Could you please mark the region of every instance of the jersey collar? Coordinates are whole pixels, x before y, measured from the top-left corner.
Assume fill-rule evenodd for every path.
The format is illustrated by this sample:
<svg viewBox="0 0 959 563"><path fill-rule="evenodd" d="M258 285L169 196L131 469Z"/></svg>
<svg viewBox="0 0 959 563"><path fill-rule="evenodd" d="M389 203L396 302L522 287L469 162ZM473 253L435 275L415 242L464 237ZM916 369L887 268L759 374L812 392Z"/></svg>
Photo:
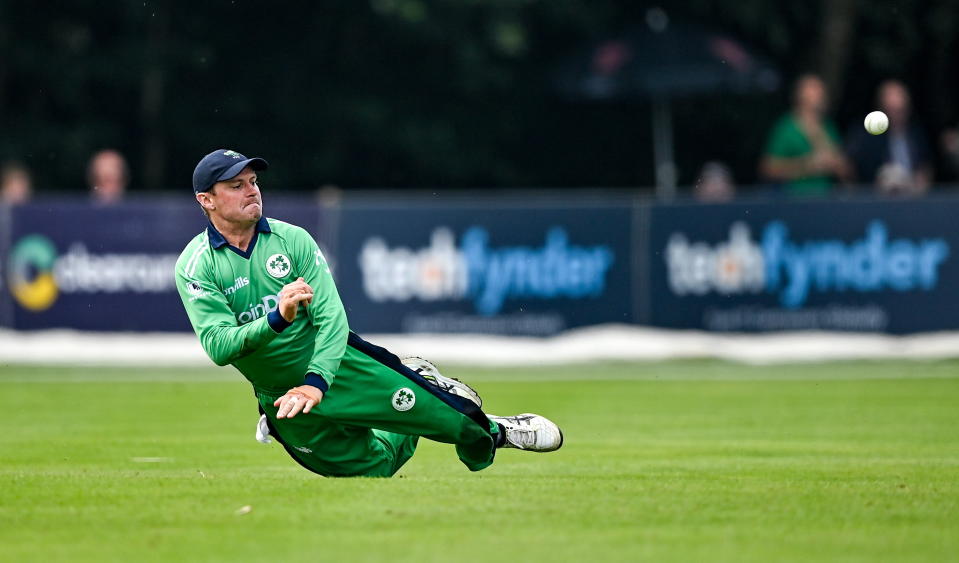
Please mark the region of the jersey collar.
<svg viewBox="0 0 959 563"><path fill-rule="evenodd" d="M247 258L251 255L257 240L257 234L261 232L266 233L270 233L271 229L265 216L262 216L256 224L254 236L250 243L248 251L245 252L228 244L225 238L215 227L212 222L208 222L207 231L210 246L215 249L218 249L225 246L240 255Z"/></svg>

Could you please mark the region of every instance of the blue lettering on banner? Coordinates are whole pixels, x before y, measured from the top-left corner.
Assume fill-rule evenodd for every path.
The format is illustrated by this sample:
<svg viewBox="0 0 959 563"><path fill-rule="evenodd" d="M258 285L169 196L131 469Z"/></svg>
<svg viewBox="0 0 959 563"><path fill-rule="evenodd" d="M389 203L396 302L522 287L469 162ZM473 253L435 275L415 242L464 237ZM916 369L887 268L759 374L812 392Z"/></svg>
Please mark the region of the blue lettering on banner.
<svg viewBox="0 0 959 563"><path fill-rule="evenodd" d="M416 250L403 247L389 248L381 238L375 237L364 241L359 260L365 293L374 302L419 300L428 301L470 299L480 315L492 315L501 311L506 300L520 298L554 299L559 298L579 299L601 296L606 286L606 274L614 261L614 253L608 245L580 246L571 244L567 232L561 227L549 228L542 247L519 246L496 248L489 245L489 231L480 227L471 227L464 233L459 249L454 244L454 238L450 229L440 228L433 231L430 247Z"/></svg>
<svg viewBox="0 0 959 563"><path fill-rule="evenodd" d="M884 221L874 220L868 224L864 237L849 243L837 239L797 242L790 240L788 227L784 221L773 221L765 226L761 240L758 244L751 239L748 226L740 222L731 225L729 240L713 247L703 242L689 243L684 233L675 233L670 237L665 254L671 291L677 295L704 295L713 291L726 295L767 292L777 294L782 305L788 308L799 308L806 302L811 292L849 291L863 293L890 290L900 292L919 290L930 291L936 287L939 277L939 269L950 254L949 244L942 238L912 240L904 238L890 239L888 229Z"/></svg>

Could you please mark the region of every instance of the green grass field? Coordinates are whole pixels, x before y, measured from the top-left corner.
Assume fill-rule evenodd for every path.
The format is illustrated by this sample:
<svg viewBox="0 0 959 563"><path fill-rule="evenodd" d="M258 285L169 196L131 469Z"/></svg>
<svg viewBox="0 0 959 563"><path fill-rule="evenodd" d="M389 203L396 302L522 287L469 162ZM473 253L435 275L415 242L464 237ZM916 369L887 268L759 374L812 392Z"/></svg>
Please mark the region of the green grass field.
<svg viewBox="0 0 959 563"><path fill-rule="evenodd" d="M252 439L257 410L247 385L230 369L49 368L0 366L0 395L4 403L0 441L0 561L551 561L959 561L959 362L868 362L752 367L707 360L642 364L614 364L491 371L449 367L445 372L476 384L492 413L542 412L563 426L567 445L554 455L502 451L493 467L473 475L460 465L449 446L426 442L394 480L322 479L299 468L276 444L260 445Z"/></svg>

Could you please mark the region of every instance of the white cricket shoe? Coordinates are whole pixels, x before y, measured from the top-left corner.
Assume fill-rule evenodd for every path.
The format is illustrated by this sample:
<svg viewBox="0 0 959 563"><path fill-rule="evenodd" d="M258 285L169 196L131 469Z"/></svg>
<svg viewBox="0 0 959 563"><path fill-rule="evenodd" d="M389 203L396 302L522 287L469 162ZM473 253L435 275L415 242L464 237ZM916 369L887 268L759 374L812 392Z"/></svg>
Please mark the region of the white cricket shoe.
<svg viewBox="0 0 959 563"><path fill-rule="evenodd" d="M439 371L434 364L420 357L405 357L400 361L406 366L423 377L432 384L449 393L468 399L479 407L482 407L482 400L479 394L472 388L468 385L454 378L449 378L441 375Z"/></svg>
<svg viewBox="0 0 959 563"><path fill-rule="evenodd" d="M505 417L487 415L489 419L500 424L505 430L505 441L501 447L518 449L537 452L551 452L559 449L563 443L563 433L557 425L545 417L530 413L526 413L518 415Z"/></svg>

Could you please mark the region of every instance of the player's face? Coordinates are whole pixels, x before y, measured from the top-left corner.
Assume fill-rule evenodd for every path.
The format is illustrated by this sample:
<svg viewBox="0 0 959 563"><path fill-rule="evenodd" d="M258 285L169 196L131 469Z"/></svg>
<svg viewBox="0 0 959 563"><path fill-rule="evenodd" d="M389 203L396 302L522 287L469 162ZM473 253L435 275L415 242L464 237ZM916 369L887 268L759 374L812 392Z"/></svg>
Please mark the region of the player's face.
<svg viewBox="0 0 959 563"><path fill-rule="evenodd" d="M217 182L212 190L207 193L214 209L209 209L210 214L230 223L254 223L259 220L262 215L262 201L256 173L249 167L245 167L241 173L229 180Z"/></svg>

